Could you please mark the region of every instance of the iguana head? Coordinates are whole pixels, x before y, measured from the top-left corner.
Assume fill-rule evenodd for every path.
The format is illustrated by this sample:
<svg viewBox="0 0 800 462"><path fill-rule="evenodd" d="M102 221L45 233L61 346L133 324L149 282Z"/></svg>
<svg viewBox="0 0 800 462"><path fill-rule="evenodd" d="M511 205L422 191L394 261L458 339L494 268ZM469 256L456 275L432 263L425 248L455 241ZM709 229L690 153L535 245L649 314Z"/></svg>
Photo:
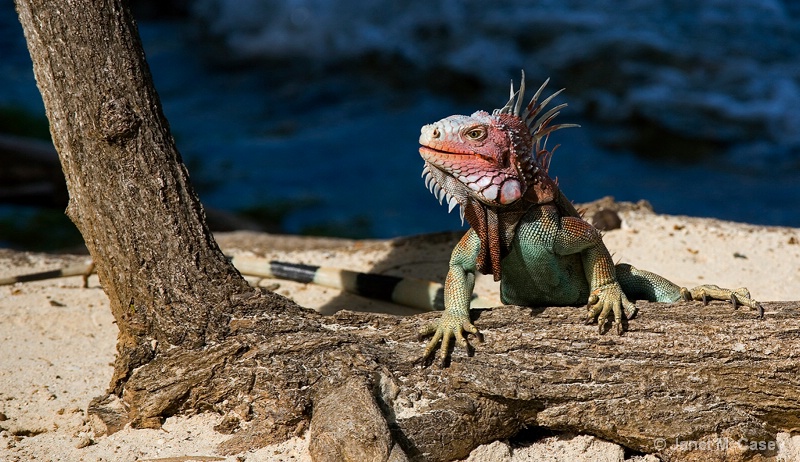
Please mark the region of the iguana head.
<svg viewBox="0 0 800 462"><path fill-rule="evenodd" d="M450 211L457 205L462 205L462 218L467 203L475 199L485 206L502 207L512 205L524 197L537 204L553 199L544 191L537 191L536 186L549 179L547 172L551 153L543 147L550 132L569 125L548 125L567 104L561 104L543 113L544 108L561 90L538 103L539 98L547 82L542 85L527 105L523 107L525 84L523 72L519 90L515 91L512 81L510 99L503 107L492 112L478 111L469 116L455 115L422 127L419 141L421 145L419 151L425 162L423 174L427 185L440 201L447 200Z"/></svg>

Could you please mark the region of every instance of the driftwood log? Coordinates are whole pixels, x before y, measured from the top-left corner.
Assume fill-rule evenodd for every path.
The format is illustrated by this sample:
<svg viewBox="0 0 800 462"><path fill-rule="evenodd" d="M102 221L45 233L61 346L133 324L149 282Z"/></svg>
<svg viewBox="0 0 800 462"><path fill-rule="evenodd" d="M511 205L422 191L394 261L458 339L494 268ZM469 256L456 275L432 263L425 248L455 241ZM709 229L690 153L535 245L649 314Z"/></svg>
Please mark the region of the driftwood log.
<svg viewBox="0 0 800 462"><path fill-rule="evenodd" d="M691 441L715 445L724 440L732 444L725 460L746 460L758 454L771 455L763 443L775 442L775 432L797 430L800 425L800 306L796 303L766 303L767 318L759 320L752 311L734 311L728 304L691 302L672 305L639 302L640 313L624 336L598 335L596 327L584 325L582 308L545 308L502 307L481 311L476 321L486 334L472 357L457 349L449 368L421 367L418 361L423 345L414 332L437 314L409 317L343 312L328 318L290 305L265 313L260 302L232 317L230 338L205 349L169 352L132 374L122 398L132 410L133 425L155 426L167 415L207 408L226 414L224 431L234 434L223 449L231 453L279 441L312 427L312 449L320 460L343 460L345 454L373 454L380 457L348 460L384 460L394 450L400 450L413 460L447 460L462 457L479 444L510 437L528 427L592 434L644 453L659 453L667 460L692 459ZM709 451L699 450L698 460L707 460ZM760 450L750 451L752 442L762 444Z"/></svg>
<svg viewBox="0 0 800 462"><path fill-rule="evenodd" d="M661 448L661 443L722 437L738 441L774 441L775 431L797 429L800 412L798 396L799 310L798 303L766 303L766 320L722 304L641 305L641 313L624 336L598 335L596 326L584 326L582 308L533 309L506 307L476 313L486 338L472 358L457 350L449 368L421 368L417 361L423 347L414 332L436 314L408 317L343 313L326 318L276 295L252 289L224 257L210 233L203 212L164 118L127 2L115 0L15 0L70 195L67 212L84 237L120 332L114 373L107 394L89 405L100 430L112 431L124 424L155 428L170 414L210 411L225 413L218 430L232 434L222 449L234 453L311 431L311 452L316 460L446 460L464 456L476 445L536 427L593 434L641 452L660 452L667 457L694 457L677 444ZM730 458L769 454L740 445L725 453Z"/></svg>

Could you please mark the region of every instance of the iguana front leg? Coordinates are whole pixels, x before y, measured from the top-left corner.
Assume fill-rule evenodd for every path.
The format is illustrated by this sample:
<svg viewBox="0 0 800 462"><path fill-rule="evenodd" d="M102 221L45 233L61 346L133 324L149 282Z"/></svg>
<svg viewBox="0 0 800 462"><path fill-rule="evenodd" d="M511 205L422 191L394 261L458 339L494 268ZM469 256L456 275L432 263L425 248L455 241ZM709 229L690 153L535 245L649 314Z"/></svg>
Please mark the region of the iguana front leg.
<svg viewBox="0 0 800 462"><path fill-rule="evenodd" d="M592 322L596 319L601 333L603 332L609 315L614 314L614 320L613 327L619 335L624 331L623 317L630 320L636 313L636 307L626 296L616 278L614 265L610 255L602 240L600 233L591 225L580 218L568 216L560 219L559 230L553 244L553 250L556 254L565 255L581 253L584 272L590 287L590 295L588 300L589 314L587 322Z"/></svg>
<svg viewBox="0 0 800 462"><path fill-rule="evenodd" d="M480 250L480 241L476 233L471 228L462 238L452 253L444 286L444 300L445 310L440 319L420 330L420 336L433 335L426 348L422 358L423 363L427 362L441 340L440 361L444 366L449 356L450 345L454 337L458 346L469 349L469 345L463 333L479 334L478 329L472 324L469 316L470 302L474 288L477 256Z"/></svg>

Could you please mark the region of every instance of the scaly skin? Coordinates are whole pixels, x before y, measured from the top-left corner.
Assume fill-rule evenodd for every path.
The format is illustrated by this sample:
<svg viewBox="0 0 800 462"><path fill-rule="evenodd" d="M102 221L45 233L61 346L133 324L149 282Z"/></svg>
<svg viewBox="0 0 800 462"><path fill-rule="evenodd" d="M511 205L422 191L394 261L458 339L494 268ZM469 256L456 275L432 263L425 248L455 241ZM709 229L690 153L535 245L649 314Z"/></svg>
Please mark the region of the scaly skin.
<svg viewBox="0 0 800 462"><path fill-rule="evenodd" d="M529 306L566 306L588 304L587 323L597 321L600 333L604 332L609 317L613 315L612 329L622 335L626 321L635 315L636 307L630 300L642 299L670 303L680 300L730 300L735 306L744 305L764 311L744 288L733 291L715 286L701 286L689 291L658 275L623 264L614 265L598 231L582 218L547 173L552 153L542 147L550 133L567 125L548 126L564 104L543 113L543 108L557 93L539 103L542 86L527 106L523 108L524 74L521 87L516 93L512 84L510 101L492 114L479 111L469 116L451 116L421 128L420 153L425 161L423 175L432 192L452 210L458 204L471 227L452 252L444 290L445 311L440 319L420 331L421 335L433 335L424 352L423 362L432 357L440 343L440 359L445 365L453 339L459 346L470 349L465 333L480 334L469 318L469 301L473 290L476 271L493 274L500 283L502 303Z"/></svg>

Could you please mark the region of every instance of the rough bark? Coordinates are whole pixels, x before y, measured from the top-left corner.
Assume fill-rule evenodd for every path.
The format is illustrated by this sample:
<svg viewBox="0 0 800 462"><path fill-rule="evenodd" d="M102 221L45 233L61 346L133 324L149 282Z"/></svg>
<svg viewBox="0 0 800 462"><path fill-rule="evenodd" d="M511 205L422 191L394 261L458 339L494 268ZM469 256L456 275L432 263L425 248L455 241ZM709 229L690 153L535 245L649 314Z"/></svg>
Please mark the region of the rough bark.
<svg viewBox="0 0 800 462"><path fill-rule="evenodd" d="M466 455L475 445L510 437L529 427L592 434L644 453L658 452L669 461L693 458L674 442L725 439L733 444L725 460L746 460L756 454L738 446L738 442L774 441L776 431L796 431L800 424L800 306L796 303L766 303L767 317L761 321L750 311L734 311L727 304L690 302L672 305L639 303L641 311L624 336L598 335L596 327L583 325L584 309L503 307L481 312L476 322L486 334L472 358L456 349L450 368L421 368L418 361L423 346L414 333L437 313L406 318L346 312L328 318L289 310L267 314L252 312L232 320L230 339L207 351L178 351L161 356L158 368L141 368L130 381L139 387L124 398L132 408L146 410L138 418L196 410L204 405L226 415L226 430L234 435L222 448L231 453L279 441L305 431L308 420L330 430L334 419L352 433L320 448L320 460L352 439L365 443L364 453L387 451L390 445L374 435L383 424L373 411L358 414L361 425L353 425L351 409L370 409L363 389L371 390L396 443L411 460L448 460ZM697 460L706 460L710 452L700 450ZM163 371L179 371L169 378Z"/></svg>
<svg viewBox="0 0 800 462"><path fill-rule="evenodd" d="M120 330L115 376L110 387L118 394L133 369L148 362L158 351L175 346L197 348L225 336L227 314L235 303L231 298L252 293L236 271L226 262L206 226L202 210L177 151L152 82L133 19L123 2L80 0L65 3L58 0L18 0L16 4L34 66L34 71L50 122L52 139L62 163L70 197L67 213L81 232L94 261ZM210 281L224 281L223 286Z"/></svg>
<svg viewBox="0 0 800 462"><path fill-rule="evenodd" d="M127 6L121 1L16 0L70 194L68 213L83 234L120 329L118 356L109 394L89 405L100 426L111 432L125 423L152 428L173 413L212 410L226 415L217 429L232 435L222 449L235 452L279 441L310 428L317 438L310 450L318 460L363 456L376 460L445 460L466 455L475 445L510 436L529 426L593 434L643 452L655 452L654 440L696 440L718 436L769 441L776 431L800 428L799 382L800 322L798 304L766 304L767 319L720 304L641 305L641 314L624 336L598 335L595 327L582 325L583 310L567 308L537 310L509 307L480 312L477 322L487 337L470 359L457 350L450 368L422 368L417 362L423 346L414 333L436 314L406 318L345 312L326 318L271 295L252 291L225 260L210 235L163 116ZM662 453L669 457L688 456L669 448Z"/></svg>

